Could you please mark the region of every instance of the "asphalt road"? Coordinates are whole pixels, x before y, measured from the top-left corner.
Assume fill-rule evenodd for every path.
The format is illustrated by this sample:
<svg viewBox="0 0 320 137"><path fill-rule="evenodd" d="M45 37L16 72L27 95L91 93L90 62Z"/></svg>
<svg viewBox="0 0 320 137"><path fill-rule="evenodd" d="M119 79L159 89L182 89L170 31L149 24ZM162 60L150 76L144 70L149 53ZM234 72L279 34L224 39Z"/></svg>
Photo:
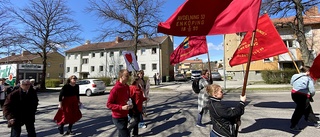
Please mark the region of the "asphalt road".
<svg viewBox="0 0 320 137"><path fill-rule="evenodd" d="M197 111L197 95L191 90L190 83L176 83L170 86L167 86L164 90L159 88L155 90L150 91L150 96L151 100L148 104L148 117L144 119L148 127L139 131L140 135L154 137L180 137L184 136L195 137L208 137L210 129L209 119L209 115L205 115L203 121L207 127L199 128L195 126ZM316 137L320 136L320 129L317 129L303 120L301 120L299 125L304 129L300 132L291 132L289 129L290 121L295 105L291 100L290 91L283 92L265 91L261 93L257 92L251 93L247 93L247 104L245 114L241 117L242 121L241 130L238 137L290 137L294 136L301 137ZM111 111L106 108L105 104L108 97L108 93L104 95L98 95L89 97L81 96L81 100L85 107L82 111L83 115L82 119L74 125L75 136L84 137L113 137L117 136L117 132L111 120ZM58 133L57 126L52 119L57 111L58 99L58 92L47 92L38 94L40 100L39 111L36 116L36 128L38 137L51 137L62 136ZM224 100L228 105L232 105L238 102L240 93L226 93ZM2 116L0 116L0 137L8 137L11 129L7 128L6 121L2 120ZM319 116L320 110L320 92L314 98L315 102L312 103L315 113ZM22 136L27 136L24 126L22 129Z"/></svg>

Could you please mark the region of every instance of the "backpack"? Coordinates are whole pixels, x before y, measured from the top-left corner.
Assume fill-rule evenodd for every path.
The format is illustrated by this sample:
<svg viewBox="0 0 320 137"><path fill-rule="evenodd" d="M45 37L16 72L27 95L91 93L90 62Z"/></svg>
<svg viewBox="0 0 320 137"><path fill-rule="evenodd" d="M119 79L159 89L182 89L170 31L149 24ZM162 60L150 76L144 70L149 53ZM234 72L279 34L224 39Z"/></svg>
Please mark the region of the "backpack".
<svg viewBox="0 0 320 137"><path fill-rule="evenodd" d="M192 83L192 87L193 91L197 94L200 93L199 83L200 79L201 78L198 78L194 79Z"/></svg>

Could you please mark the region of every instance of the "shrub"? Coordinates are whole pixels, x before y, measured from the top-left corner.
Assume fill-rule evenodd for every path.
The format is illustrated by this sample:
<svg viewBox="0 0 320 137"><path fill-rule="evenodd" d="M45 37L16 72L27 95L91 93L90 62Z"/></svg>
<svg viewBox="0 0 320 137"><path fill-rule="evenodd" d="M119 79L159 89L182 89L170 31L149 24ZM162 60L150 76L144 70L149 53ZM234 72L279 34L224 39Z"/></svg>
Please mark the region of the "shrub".
<svg viewBox="0 0 320 137"><path fill-rule="evenodd" d="M46 79L45 83L46 87L58 87L61 82L61 80L59 79Z"/></svg>
<svg viewBox="0 0 320 137"><path fill-rule="evenodd" d="M266 82L264 83L271 84L286 84L290 83L291 77L296 73L297 73L295 69L285 69L283 70L265 70L261 72L262 79Z"/></svg>

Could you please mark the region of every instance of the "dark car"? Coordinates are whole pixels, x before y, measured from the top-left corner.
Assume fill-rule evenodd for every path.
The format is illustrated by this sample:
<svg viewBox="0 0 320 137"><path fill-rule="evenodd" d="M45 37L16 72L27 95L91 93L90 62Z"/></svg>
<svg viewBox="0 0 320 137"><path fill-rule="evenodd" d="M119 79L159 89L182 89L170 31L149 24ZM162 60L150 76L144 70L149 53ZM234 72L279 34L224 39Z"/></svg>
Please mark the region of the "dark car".
<svg viewBox="0 0 320 137"><path fill-rule="evenodd" d="M219 72L214 72L210 73L212 74L212 80L219 81L223 80L222 79L222 77Z"/></svg>
<svg viewBox="0 0 320 137"><path fill-rule="evenodd" d="M177 81L187 81L187 77L183 74L177 74L176 76L175 74L174 80Z"/></svg>

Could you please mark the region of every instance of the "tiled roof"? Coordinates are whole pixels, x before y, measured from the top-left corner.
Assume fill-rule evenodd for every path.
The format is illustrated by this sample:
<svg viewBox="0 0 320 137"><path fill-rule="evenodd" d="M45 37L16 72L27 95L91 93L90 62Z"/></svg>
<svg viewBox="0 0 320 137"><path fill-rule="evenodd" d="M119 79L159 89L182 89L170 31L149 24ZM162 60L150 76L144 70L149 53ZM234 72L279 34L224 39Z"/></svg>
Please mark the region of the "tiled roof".
<svg viewBox="0 0 320 137"><path fill-rule="evenodd" d="M107 42L96 43L86 44L79 46L69 50L65 51L67 53L73 52L86 51L92 51L96 50L111 49L124 48L132 46L134 43L134 41L132 40L124 40L124 41L116 43L115 41ZM149 38L145 38L139 39L138 47L139 46L147 46L160 44L169 36L160 36L162 37Z"/></svg>
<svg viewBox="0 0 320 137"><path fill-rule="evenodd" d="M303 15L303 20L305 25L320 24L320 15L318 11L318 7L316 6L311 7L309 10L306 11L304 17ZM293 22L295 18L295 16L290 16L292 17L282 18L276 18L272 19L272 20L274 24L281 23L286 23Z"/></svg>
<svg viewBox="0 0 320 137"><path fill-rule="evenodd" d="M179 63L182 64L187 63L194 64L198 64L203 63L201 59L196 59L198 60L185 60Z"/></svg>
<svg viewBox="0 0 320 137"><path fill-rule="evenodd" d="M21 55L16 55L10 56L3 58L0 59L0 62L14 62L25 61L32 60L36 58L41 57L37 54L32 53L30 54L21 56L23 55L19 54Z"/></svg>

